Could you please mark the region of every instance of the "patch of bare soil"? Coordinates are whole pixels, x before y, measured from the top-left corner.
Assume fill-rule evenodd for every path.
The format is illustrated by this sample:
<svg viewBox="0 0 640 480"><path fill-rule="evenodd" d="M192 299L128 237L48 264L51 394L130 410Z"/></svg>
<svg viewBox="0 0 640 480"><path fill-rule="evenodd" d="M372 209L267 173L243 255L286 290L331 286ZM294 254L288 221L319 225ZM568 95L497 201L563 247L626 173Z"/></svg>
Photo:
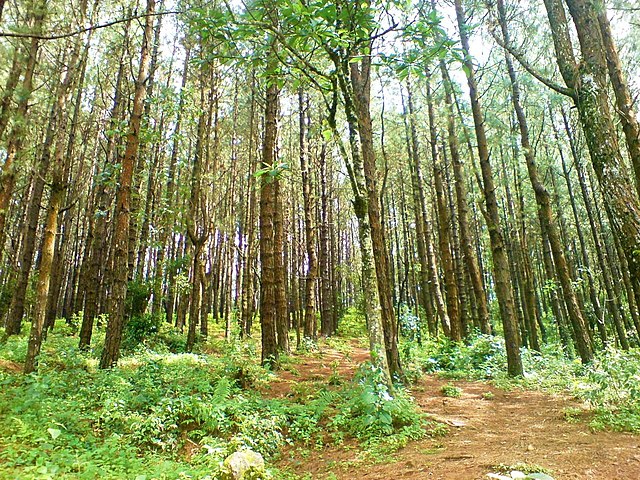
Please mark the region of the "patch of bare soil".
<svg viewBox="0 0 640 480"><path fill-rule="evenodd" d="M14 373L18 373L22 372L23 368L23 366L22 365L12 361L8 360L0 359L0 370L2 370L6 372Z"/></svg>
<svg viewBox="0 0 640 480"><path fill-rule="evenodd" d="M340 480L364 479L371 480L402 479L464 480L486 479L486 473L495 472L497 465L527 464L541 466L557 480L640 480L640 436L614 432L592 432L584 420L574 424L566 420L565 411L583 406L570 399L532 391L515 390L507 392L481 382L458 381L452 382L429 375L412 388L412 394L420 408L434 419L449 425L450 433L444 437L413 442L382 462L377 464L362 458L362 453L352 444L312 451L308 458L291 458L291 451L284 455L279 467L287 467L300 474L311 473L314 478L321 479L332 473ZM332 372L331 362L339 360L339 373L346 375L353 374L359 363L369 357L364 349L354 349L350 356L325 349L323 356L308 359L296 366L298 376L284 371L273 385L272 395L287 395L293 384L328 377ZM440 387L451 382L463 391L460 398L443 397Z"/></svg>
<svg viewBox="0 0 640 480"><path fill-rule="evenodd" d="M319 351L299 356L299 362L286 367L277 373L277 378L268 384L261 392L273 398L280 398L293 395L296 386L306 383L321 382L326 382L333 376L337 375L340 379L349 380L353 377L359 365L369 359L369 352L354 345L348 351L342 352L332 348L322 347Z"/></svg>

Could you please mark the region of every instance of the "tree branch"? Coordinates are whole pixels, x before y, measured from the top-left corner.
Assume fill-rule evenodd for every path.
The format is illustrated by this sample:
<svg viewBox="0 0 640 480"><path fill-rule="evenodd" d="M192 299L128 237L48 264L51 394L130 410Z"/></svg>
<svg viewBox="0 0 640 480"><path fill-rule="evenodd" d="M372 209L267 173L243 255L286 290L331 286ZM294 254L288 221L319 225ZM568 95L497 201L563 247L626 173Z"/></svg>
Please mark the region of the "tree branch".
<svg viewBox="0 0 640 480"><path fill-rule="evenodd" d="M26 33L8 32L0 32L0 37L11 38L26 38L42 40L54 40L71 37L77 35L90 31L110 27L121 23L125 23L132 20L145 18L151 16L156 16L172 14L180 14L185 13L182 11L167 11L148 14L136 15L108 22L103 24L95 25L74 31L63 33L50 35Z"/></svg>
<svg viewBox="0 0 640 480"><path fill-rule="evenodd" d="M496 34L493 29L489 29L492 36L496 42L518 61L525 70L535 78L546 86L559 93L568 97L575 98L575 90L563 86L547 78L541 74L525 59L523 55L510 45L508 45L500 38Z"/></svg>

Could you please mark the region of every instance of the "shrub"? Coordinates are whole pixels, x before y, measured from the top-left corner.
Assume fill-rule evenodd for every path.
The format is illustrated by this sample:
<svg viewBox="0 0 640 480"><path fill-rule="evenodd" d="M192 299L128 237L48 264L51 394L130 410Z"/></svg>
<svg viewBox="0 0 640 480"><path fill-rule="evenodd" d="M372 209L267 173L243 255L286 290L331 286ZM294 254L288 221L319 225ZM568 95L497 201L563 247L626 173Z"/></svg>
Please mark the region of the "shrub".
<svg viewBox="0 0 640 480"><path fill-rule="evenodd" d="M358 309L351 307L343 315L338 323L337 334L340 336L351 338L361 338L362 336L366 336L367 332L366 327L366 322L364 314Z"/></svg>
<svg viewBox="0 0 640 480"><path fill-rule="evenodd" d="M343 431L365 442L378 441L383 438L402 432L411 432L412 437L417 438L424 436L424 418L405 391L398 386L393 393L389 392L382 373L368 362L361 367L356 377L356 385L345 390L342 403L338 407L338 412L330 424L337 430Z"/></svg>
<svg viewBox="0 0 640 480"><path fill-rule="evenodd" d="M459 398L462 396L462 391L460 388L453 385L449 383L450 384L443 385L440 390L441 390L442 395L446 397Z"/></svg>
<svg viewBox="0 0 640 480"><path fill-rule="evenodd" d="M131 317L127 322L124 334L123 345L123 349L126 351L134 348L144 340L149 338L158 333L160 328L161 320L158 316L154 317L149 313L144 313Z"/></svg>

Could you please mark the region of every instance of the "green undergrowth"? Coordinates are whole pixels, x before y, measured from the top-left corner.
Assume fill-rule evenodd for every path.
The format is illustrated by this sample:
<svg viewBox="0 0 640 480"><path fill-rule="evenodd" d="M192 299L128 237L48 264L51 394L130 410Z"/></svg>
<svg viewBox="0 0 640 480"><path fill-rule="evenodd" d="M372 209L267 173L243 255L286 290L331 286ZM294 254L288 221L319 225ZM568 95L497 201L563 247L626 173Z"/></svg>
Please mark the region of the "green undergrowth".
<svg viewBox="0 0 640 480"><path fill-rule="evenodd" d="M444 338L423 340L421 347L413 343L404 345L405 362L409 371L436 373L446 378L455 379L489 380L499 387L537 389L553 393L569 394L585 402L591 407L592 413L590 424L593 429L610 429L640 433L640 349L625 351L608 348L598 353L590 365L582 365L579 360L571 360L566 357L559 345L545 345L541 353L522 348L524 377L515 379L506 376L506 358L503 339L485 335L475 335L463 344L458 345Z"/></svg>
<svg viewBox="0 0 640 480"><path fill-rule="evenodd" d="M26 335L7 338L0 349L0 410L0 478L43 479L219 479L222 459L242 447L257 451L272 463L288 444L311 449L356 440L363 450L382 455L402 447L409 441L440 430L425 420L402 387L389 393L378 372L369 365L363 365L354 380L336 382L318 381L303 395L274 399L260 393L267 391L273 375L259 365L259 352L254 341L228 341L219 338L200 345L197 353L179 352L185 336L163 328L123 356L117 368L105 371L97 368L99 348L86 352L78 351L74 328L60 325L45 343L38 373L25 376L15 369L25 359ZM293 478L288 474L271 469L270 478ZM295 358L284 358L285 368L296 369Z"/></svg>

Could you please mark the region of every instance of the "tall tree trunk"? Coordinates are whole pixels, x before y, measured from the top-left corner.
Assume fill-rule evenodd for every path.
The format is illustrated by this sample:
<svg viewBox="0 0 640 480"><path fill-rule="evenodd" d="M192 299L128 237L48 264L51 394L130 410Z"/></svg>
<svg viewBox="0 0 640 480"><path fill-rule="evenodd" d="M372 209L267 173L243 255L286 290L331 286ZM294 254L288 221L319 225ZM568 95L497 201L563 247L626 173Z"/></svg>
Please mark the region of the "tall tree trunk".
<svg viewBox="0 0 640 480"><path fill-rule="evenodd" d="M153 285L152 316L159 315L163 297L163 283L166 276L169 292L172 293L173 283L169 281L171 274L170 270L166 264L165 258L168 248L167 241L170 237L174 221L175 197L178 155L180 143L183 113L185 103L186 87L188 80L190 57L191 52L188 45L185 49L185 56L181 78L181 84L180 95L174 128L172 136L172 144L162 206L162 210L160 230L158 237L158 249L155 274ZM166 304L166 322L173 323L173 300L172 295L167 295Z"/></svg>
<svg viewBox="0 0 640 480"><path fill-rule="evenodd" d="M31 373L36 369L38 356L41 348L43 330L46 314L47 299L55 250L55 240L57 229L57 218L64 196L65 191L61 178L56 175L53 184L47 214L41 253L39 275L36 290L36 303L29 338L24 368L24 373Z"/></svg>
<svg viewBox="0 0 640 480"><path fill-rule="evenodd" d="M205 103L205 75L201 74L200 114L198 122L196 143L191 178L191 191L189 199L188 216L186 220L187 232L192 248L191 282L189 308L189 321L186 348L187 353L193 350L196 338L197 325L200 319L201 289L201 256L203 247L208 237L209 231L209 221L206 209L206 196L202 188L202 180L207 171L204 157L207 114Z"/></svg>
<svg viewBox="0 0 640 480"><path fill-rule="evenodd" d="M14 114L15 122L9 136L8 144L6 148L6 156L0 174L0 252L4 243L6 218L15 183L15 161L22 150L27 130L27 114L33 89L33 79L37 61L40 44L40 40L36 37L42 31L46 10L46 1L41 1L36 4L34 12L29 12L33 19L32 30L35 34L30 40L26 55L27 59L22 82L20 87L21 93ZM7 325L6 335L18 333L21 327L13 325Z"/></svg>
<svg viewBox="0 0 640 480"><path fill-rule="evenodd" d="M579 242L581 251L583 268L586 274L591 304L595 318L595 324L598 330L603 346L607 341L607 333L604 321L604 316L600 304L599 295L596 289L595 281L592 270L590 258L576 203L575 196L573 190L573 184L563 150L559 149L558 151L561 161L569 198L571 204L575 227ZM558 142L558 134L555 130L556 140Z"/></svg>
<svg viewBox="0 0 640 480"><path fill-rule="evenodd" d="M633 107L634 103L629 87L624 76L621 63L613 37L604 1L600 0L596 4L597 14L605 52L609 76L615 96L617 111L624 132L627 148L635 176L636 188L640 196L640 125Z"/></svg>
<svg viewBox="0 0 640 480"><path fill-rule="evenodd" d="M538 217L541 229L548 238L556 270L562 289L563 295L573 330L577 349L583 363L589 363L593 358L593 349L587 331L587 326L580 308L577 297L564 253L564 247L561 242L559 232L555 222L550 202L550 195L540 178L535 159L535 152L530 142L529 130L527 121L521 101L520 87L510 54L505 50L506 63L511 85L512 101L515 112L520 133L521 143L529 177L538 208ZM510 44L509 35L507 28L505 10L503 0L497 0L497 5L502 33L505 44Z"/></svg>
<svg viewBox="0 0 640 480"><path fill-rule="evenodd" d="M112 199L107 178L113 168L117 156L118 140L116 134L110 134L108 139L104 163L98 175L94 175L93 193L87 237L87 246L88 252L82 266L83 270L83 285L81 289L84 293L84 300L83 317L79 337L79 349L88 349L91 342L94 320L104 309L100 309L100 296L107 286L106 272L109 267L107 258L108 244L108 229ZM109 125L111 130L115 130L122 119L123 113L123 83L125 79L124 60L125 46L120 53ZM128 44L130 22L126 22L125 29L124 45Z"/></svg>
<svg viewBox="0 0 640 480"><path fill-rule="evenodd" d="M558 66L577 108L594 169L608 210L614 234L618 236L628 261L631 278L634 285L640 285L640 202L634 185L625 171L618 143L617 133L611 115L607 93L607 60L598 18L598 2L591 0L566 0L578 37L582 59L579 64L575 59L564 8L559 0L544 0L552 32Z"/></svg>
<svg viewBox="0 0 640 480"><path fill-rule="evenodd" d="M30 332L24 368L24 373L31 373L36 369L38 356L40 352L47 310L49 291L55 253L58 214L64 200L66 189L65 178L70 160L65 154L66 134L68 125L67 112L68 99L79 72L78 67L82 37L77 37L70 56L66 73L57 94L54 110L55 123L58 136L55 146L53 159L51 191L48 205L41 251L40 256L40 265L36 293L35 309ZM83 0L80 6L79 16L80 22L84 22L87 8L87 0Z"/></svg>
<svg viewBox="0 0 640 480"><path fill-rule="evenodd" d="M417 251L420 268L418 275L419 285L418 289L420 304L423 308L427 317L427 324L430 336L435 336L437 331L435 318L432 306L430 295L438 295L437 304L444 305L440 290L439 285L430 285L430 273L432 266L427 250L427 240L425 230L426 225L424 216L426 212L422 175L419 159L420 152L417 132L413 101L413 93L408 83L407 88L407 97L408 111L404 115L408 117L407 134L407 144L413 201ZM446 310L441 308L442 314L447 315Z"/></svg>
<svg viewBox="0 0 640 480"><path fill-rule="evenodd" d="M255 243L256 204L255 183L256 159L254 158L255 150L255 109L256 105L255 92L255 76L252 72L251 83L251 93L249 123L248 160L247 192L249 197L248 202L248 208L245 225L246 239L245 243L242 279L241 324L241 337L247 336L251 336L251 329L254 312L254 273L256 252Z"/></svg>
<svg viewBox="0 0 640 480"><path fill-rule="evenodd" d="M443 165L439 157L439 153L436 122L430 85L427 79L427 101L430 138L431 156L433 164L434 180L436 199L435 205L439 223L439 247L445 281L447 312L450 323L450 338L454 341L461 341L464 335L460 316L459 293L459 287L456 280L454 261L451 249L451 225L452 221L445 197L443 178Z"/></svg>
<svg viewBox="0 0 640 480"><path fill-rule="evenodd" d="M365 55L359 63L349 63L350 79L352 87L354 113L356 117L362 157L362 162L366 191L368 198L367 210L373 251L373 258L382 313L383 331L385 342L387 361L391 375L402 375L398 345L398 335L393 308L390 279L389 259L386 245L386 241L382 222L375 153L373 142L372 122L370 112L370 79L371 57Z"/></svg>
<svg viewBox="0 0 640 480"><path fill-rule="evenodd" d="M33 182L26 215L26 222L20 249L20 267L6 323L6 334L10 335L20 333L22 320L25 312L25 304L36 244L41 206L48 173L51 161L51 150L54 140L59 119L55 102L50 113L41 155L34 169ZM62 87L62 81L56 89L56 96L61 95Z"/></svg>
<svg viewBox="0 0 640 480"><path fill-rule="evenodd" d="M602 280L607 296L608 312L609 310L619 337L623 326L623 314L615 290L614 283L610 268L610 263L604 248L601 234L598 226L596 217L586 181L584 168L579 157L575 139L567 117L563 109L562 113L564 126L568 137L581 191L590 229L594 243L594 248L602 276Z"/></svg>
<svg viewBox="0 0 640 480"><path fill-rule="evenodd" d="M308 264L305 285L305 293L304 336L308 338L315 338L316 334L315 324L316 320L315 309L316 297L315 293L318 274L318 264L316 252L316 231L313 222L313 213L315 209L315 199L313 195L314 189L312 182L312 173L308 156L308 115L309 103L301 87L298 92L299 116L299 152L302 181L302 186L305 232L305 236Z"/></svg>
<svg viewBox="0 0 640 480"><path fill-rule="evenodd" d="M129 273L128 265L131 193L134 171L140 140L140 132L151 54L155 0L147 0L145 27L140 58L140 64L136 80L135 91L125 150L121 160L121 168L116 196L116 202L112 243L113 255L113 284L108 306L109 318L106 330L105 342L100 361L100 368L109 368L115 366L120 354L120 346L125 322L124 309Z"/></svg>
<svg viewBox="0 0 640 480"><path fill-rule="evenodd" d="M469 88L479 156L482 175L482 184L486 208L486 217L493 259L493 268L496 287L496 294L500 308L504 332L509 375L514 376L522 375L523 370L519 347L520 343L518 335L513 292L510 282L510 276L509 265L501 229L493 175L486 136L484 120L480 104L472 59L470 55L468 31L465 14L461 0L455 0L456 16L464 54L464 64Z"/></svg>
<svg viewBox="0 0 640 480"><path fill-rule="evenodd" d="M277 192L277 178L272 177L268 172L260 176L260 198L259 226L261 278L260 301L260 318L262 330L262 364L274 368L278 368L279 356L276 329L277 316L276 305L277 289L283 287L277 284L277 255L282 253L275 250L275 224ZM279 105L279 89L276 82L273 78L267 85L266 94L264 120L264 135L262 149L262 168L271 171L276 168L277 156L277 121ZM269 57L269 68L274 69L275 58L273 51Z"/></svg>
<svg viewBox="0 0 640 480"><path fill-rule="evenodd" d="M283 183L278 178L275 182L275 194L274 243L275 260L276 308L276 325L278 349L285 354L289 352L289 341L288 337L289 327L289 304L287 298L287 281L286 270L287 252L285 244L285 232L284 227L285 207L283 203Z"/></svg>
<svg viewBox="0 0 640 480"><path fill-rule="evenodd" d="M329 188L328 184L331 180L329 176L330 173L327 164L327 144L323 143L319 160L320 206L318 210L319 240L319 253L321 304L320 312L321 320L321 334L324 336L329 336L334 334L337 326L334 322L333 311L338 309L338 305L334 301L334 292L335 286L333 281L334 277L335 265L333 264L331 244L331 236L330 229L334 232L336 225L331 228L330 221L330 210Z"/></svg>
<svg viewBox="0 0 640 480"><path fill-rule="evenodd" d="M345 115L347 119L351 159L340 139L336 124L335 117L337 105L337 89L334 93L332 108L329 117L329 122L346 164L354 198L353 202L354 212L358 221L358 241L361 255L362 273L361 281L364 298L364 311L367 322L369 341L369 346L373 364L380 369L389 389L393 388L385 338L385 327L383 321L383 314L376 273L373 259L375 250L373 246L369 210L369 197L367 189L358 129L358 121L354 104L354 94L350 76L350 58L333 53L332 57L338 77L338 85L334 88L339 88L343 97Z"/></svg>
<svg viewBox="0 0 640 480"><path fill-rule="evenodd" d="M447 114L448 143L452 161L455 183L456 198L458 209L458 218L461 244L463 252L465 265L468 270L474 294L480 331L485 334L491 334L491 327L486 295L483 283L481 270L473 246L469 224L469 209L467 201L467 191L462 159L459 152L458 138L455 128L455 114L451 91L451 83L444 61L440 61L440 67L445 89L445 102L447 106Z"/></svg>

